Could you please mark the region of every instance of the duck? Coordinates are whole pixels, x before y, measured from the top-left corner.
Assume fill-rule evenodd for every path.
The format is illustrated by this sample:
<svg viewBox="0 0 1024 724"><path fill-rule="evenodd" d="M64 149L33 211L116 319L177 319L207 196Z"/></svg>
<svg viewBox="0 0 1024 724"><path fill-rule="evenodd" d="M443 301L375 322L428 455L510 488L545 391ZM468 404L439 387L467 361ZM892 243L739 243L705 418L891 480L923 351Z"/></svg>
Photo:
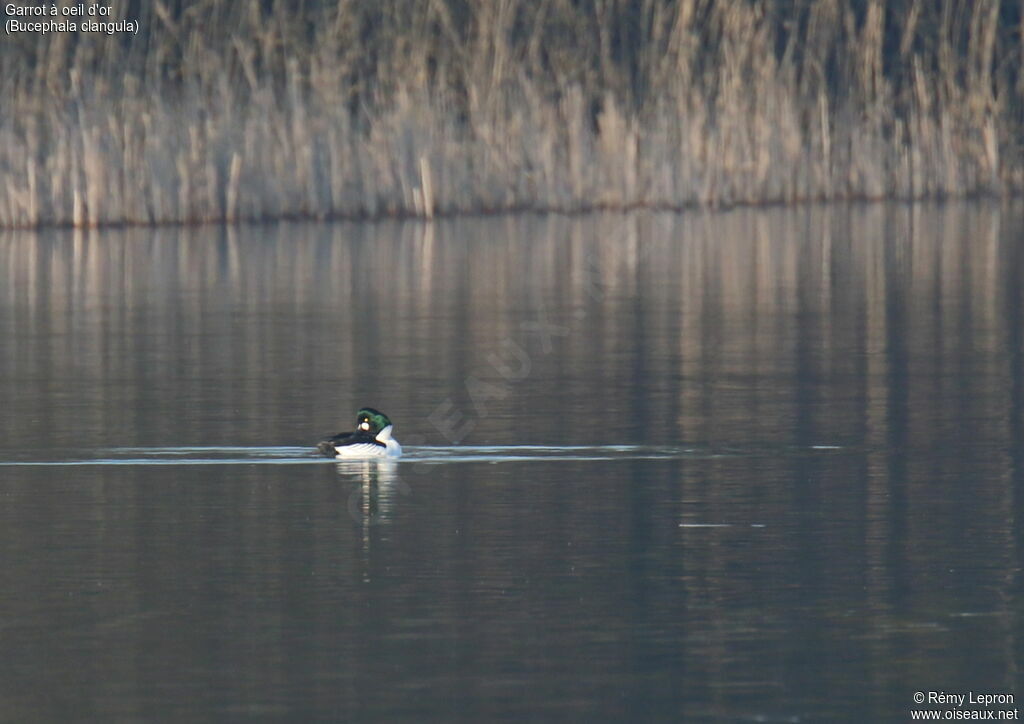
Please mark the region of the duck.
<svg viewBox="0 0 1024 724"><path fill-rule="evenodd" d="M398 441L392 437L393 424L386 415L373 408L363 407L357 412L356 429L349 433L340 433L318 443L317 450L325 456L343 459L368 458L398 458L402 453L402 448Z"/></svg>

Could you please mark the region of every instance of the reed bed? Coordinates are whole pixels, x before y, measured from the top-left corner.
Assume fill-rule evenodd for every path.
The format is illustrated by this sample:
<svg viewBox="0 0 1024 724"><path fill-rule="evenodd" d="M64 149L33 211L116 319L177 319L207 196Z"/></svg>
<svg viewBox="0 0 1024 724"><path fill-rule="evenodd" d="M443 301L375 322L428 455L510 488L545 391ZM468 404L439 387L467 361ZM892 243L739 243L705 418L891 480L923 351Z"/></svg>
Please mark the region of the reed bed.
<svg viewBox="0 0 1024 724"><path fill-rule="evenodd" d="M1024 24L1020 2L952 0L459 0L353 0L259 3L126 2L112 13L139 22L139 34L10 34L0 50L0 226L171 224L295 218L370 218L526 210L571 212L600 208L680 208L840 199L923 198L1015 194L1024 189Z"/></svg>

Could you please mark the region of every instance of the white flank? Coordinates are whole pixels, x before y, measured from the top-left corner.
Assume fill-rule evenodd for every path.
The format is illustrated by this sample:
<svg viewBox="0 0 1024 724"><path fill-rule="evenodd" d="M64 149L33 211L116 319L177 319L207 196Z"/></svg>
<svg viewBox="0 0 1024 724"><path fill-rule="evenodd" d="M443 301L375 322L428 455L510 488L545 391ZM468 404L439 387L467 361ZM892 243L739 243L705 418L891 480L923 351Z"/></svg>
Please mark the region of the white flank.
<svg viewBox="0 0 1024 724"><path fill-rule="evenodd" d="M356 458L379 457L385 457L388 455L386 447L365 443L358 444L335 446L336 458Z"/></svg>
<svg viewBox="0 0 1024 724"><path fill-rule="evenodd" d="M388 424L376 437L377 441L384 443L384 447L367 443L361 443L337 446L335 448L337 458L376 458L381 457L398 458L402 453L402 449L398 441L391 437L392 426Z"/></svg>

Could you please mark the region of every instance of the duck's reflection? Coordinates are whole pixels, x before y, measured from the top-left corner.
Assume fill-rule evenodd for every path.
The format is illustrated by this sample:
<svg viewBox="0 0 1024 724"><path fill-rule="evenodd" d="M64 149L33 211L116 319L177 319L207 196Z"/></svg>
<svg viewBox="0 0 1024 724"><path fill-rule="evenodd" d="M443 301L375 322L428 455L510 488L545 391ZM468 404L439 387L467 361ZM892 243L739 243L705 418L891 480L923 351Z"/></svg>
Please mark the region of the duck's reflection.
<svg viewBox="0 0 1024 724"><path fill-rule="evenodd" d="M337 463L336 468L339 475L343 480L352 480L356 483L348 498L348 511L354 522L365 526L369 526L388 521L396 508L399 496L409 495L411 488L398 475L398 462L390 459L372 459L357 461L345 461Z"/></svg>
<svg viewBox="0 0 1024 724"><path fill-rule="evenodd" d="M355 484L349 494L347 506L350 517L361 528L362 568L362 579L365 584L372 580L371 545L372 537L371 532L377 524L389 522L397 506L397 497L408 495L412 489L398 476L398 462L392 459L374 459L361 461L344 461L336 464L336 470L343 481L355 480Z"/></svg>

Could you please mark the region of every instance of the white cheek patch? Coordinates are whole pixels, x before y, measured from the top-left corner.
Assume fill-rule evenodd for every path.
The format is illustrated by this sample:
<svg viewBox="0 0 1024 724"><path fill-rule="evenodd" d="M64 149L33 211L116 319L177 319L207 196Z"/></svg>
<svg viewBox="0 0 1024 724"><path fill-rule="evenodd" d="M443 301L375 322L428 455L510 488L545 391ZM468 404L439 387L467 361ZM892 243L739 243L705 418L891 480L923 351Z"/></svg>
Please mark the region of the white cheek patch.
<svg viewBox="0 0 1024 724"><path fill-rule="evenodd" d="M361 430L367 431L370 429L370 425L367 421L363 421L359 426Z"/></svg>

